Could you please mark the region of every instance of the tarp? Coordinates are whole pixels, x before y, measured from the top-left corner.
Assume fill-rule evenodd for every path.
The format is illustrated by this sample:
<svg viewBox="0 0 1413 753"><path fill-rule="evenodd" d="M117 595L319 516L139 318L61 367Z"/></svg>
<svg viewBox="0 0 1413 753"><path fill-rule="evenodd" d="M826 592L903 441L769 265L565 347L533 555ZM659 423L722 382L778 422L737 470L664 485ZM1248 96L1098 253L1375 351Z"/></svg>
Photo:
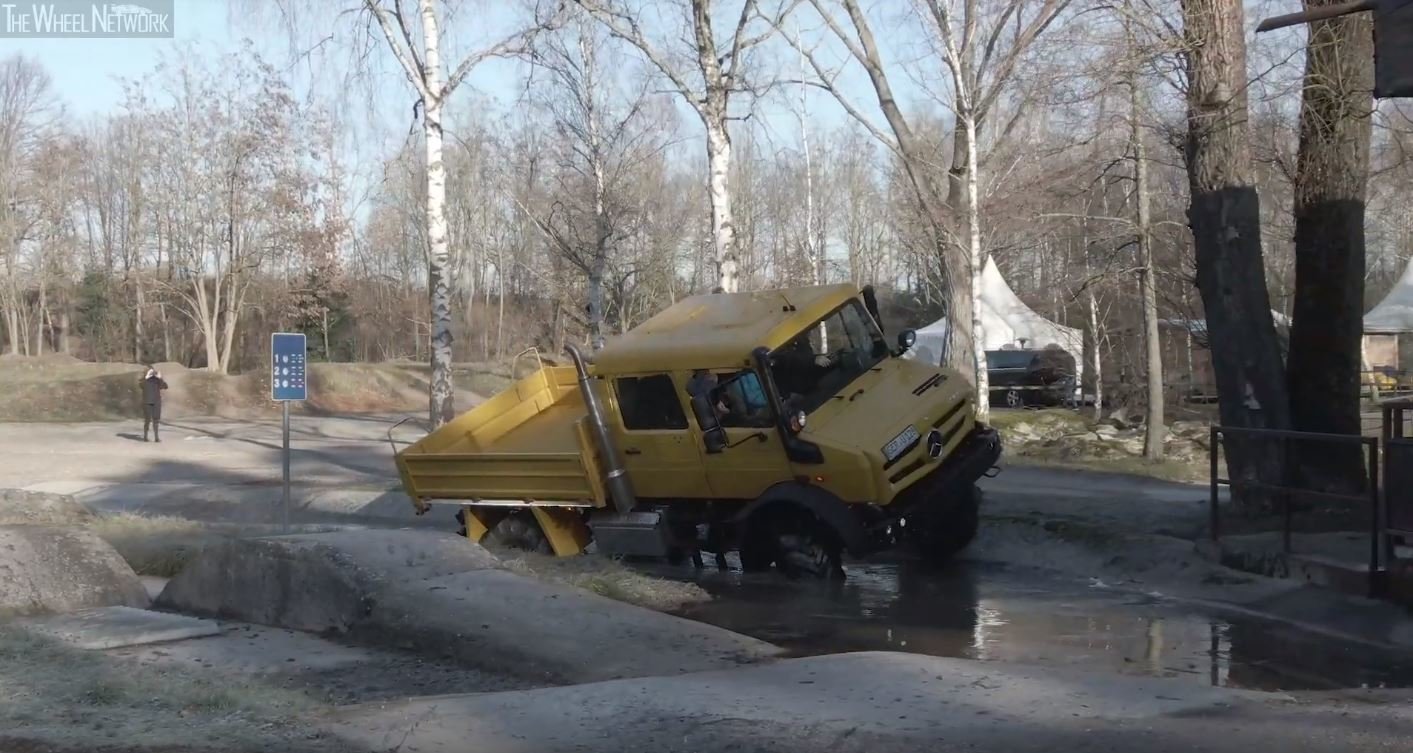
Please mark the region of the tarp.
<svg viewBox="0 0 1413 753"><path fill-rule="evenodd" d="M1410 260L1402 275L1387 295L1363 317L1363 331L1367 334L1394 334L1408 332L1413 332L1413 260Z"/></svg>
<svg viewBox="0 0 1413 753"><path fill-rule="evenodd" d="M987 350L998 350L1009 347L1021 347L1020 339L1025 339L1024 348L1039 349L1052 345L1058 346L1074 357L1078 370L1083 373L1083 336L1080 330L1063 326L1042 317L1022 302L1003 278L993 259L989 259L983 271L981 300L984 344ZM907 356L931 363L940 363L947 343L948 320L944 317L916 331L917 341Z"/></svg>

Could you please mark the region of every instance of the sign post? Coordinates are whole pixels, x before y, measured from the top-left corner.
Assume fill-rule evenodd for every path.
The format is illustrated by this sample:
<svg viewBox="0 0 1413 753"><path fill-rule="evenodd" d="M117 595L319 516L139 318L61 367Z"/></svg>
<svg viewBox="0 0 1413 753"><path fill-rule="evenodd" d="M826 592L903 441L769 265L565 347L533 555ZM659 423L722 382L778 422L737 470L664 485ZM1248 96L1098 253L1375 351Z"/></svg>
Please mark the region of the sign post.
<svg viewBox="0 0 1413 753"><path fill-rule="evenodd" d="M290 488L290 433L289 404L293 401L307 400L306 335L296 333L271 333L271 398L282 404L282 456L283 478L282 505L282 532L289 533Z"/></svg>

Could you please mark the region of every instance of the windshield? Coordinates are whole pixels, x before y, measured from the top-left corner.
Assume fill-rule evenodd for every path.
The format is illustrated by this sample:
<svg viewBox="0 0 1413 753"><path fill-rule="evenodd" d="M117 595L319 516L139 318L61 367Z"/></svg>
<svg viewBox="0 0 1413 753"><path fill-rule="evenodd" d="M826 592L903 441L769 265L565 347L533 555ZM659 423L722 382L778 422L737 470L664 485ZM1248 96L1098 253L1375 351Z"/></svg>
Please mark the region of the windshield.
<svg viewBox="0 0 1413 753"><path fill-rule="evenodd" d="M812 412L886 357L889 351L881 331L859 302L852 301L813 325L771 354L772 374L783 399L791 410Z"/></svg>

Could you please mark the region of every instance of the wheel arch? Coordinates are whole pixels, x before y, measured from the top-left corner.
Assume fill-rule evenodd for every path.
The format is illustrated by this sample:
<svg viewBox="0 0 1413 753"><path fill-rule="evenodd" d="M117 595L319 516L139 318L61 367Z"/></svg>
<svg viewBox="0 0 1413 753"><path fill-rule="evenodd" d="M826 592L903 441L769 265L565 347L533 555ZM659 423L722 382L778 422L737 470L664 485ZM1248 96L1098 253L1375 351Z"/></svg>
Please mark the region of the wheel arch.
<svg viewBox="0 0 1413 753"><path fill-rule="evenodd" d="M829 491L820 487L790 481L779 483L771 487L736 513L733 518L744 538L750 528L752 519L759 520L764 516L772 516L784 511L793 510L811 513L831 529L838 537L845 550L855 553L865 548L867 534L862 523L844 501Z"/></svg>

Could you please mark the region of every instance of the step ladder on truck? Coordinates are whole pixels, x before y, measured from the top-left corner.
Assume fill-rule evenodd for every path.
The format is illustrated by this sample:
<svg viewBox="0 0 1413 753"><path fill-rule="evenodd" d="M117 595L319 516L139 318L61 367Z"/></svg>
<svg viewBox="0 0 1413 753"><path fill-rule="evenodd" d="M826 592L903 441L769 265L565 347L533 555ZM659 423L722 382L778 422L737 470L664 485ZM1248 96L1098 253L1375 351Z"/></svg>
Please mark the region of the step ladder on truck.
<svg viewBox="0 0 1413 753"><path fill-rule="evenodd" d="M604 347L589 359L570 346L571 366L543 365L501 393L395 453L403 487L420 515L436 501L458 503L465 537L568 557L590 546L611 555L684 559L736 551L745 570L779 569L790 575L840 577L843 555L861 556L905 542L932 560L944 560L968 544L976 533L981 498L976 479L993 473L1002 448L994 428L975 422L971 387L957 372L900 357L913 343L912 331L901 332L893 348L884 337L872 288L845 284L685 298Z"/></svg>

